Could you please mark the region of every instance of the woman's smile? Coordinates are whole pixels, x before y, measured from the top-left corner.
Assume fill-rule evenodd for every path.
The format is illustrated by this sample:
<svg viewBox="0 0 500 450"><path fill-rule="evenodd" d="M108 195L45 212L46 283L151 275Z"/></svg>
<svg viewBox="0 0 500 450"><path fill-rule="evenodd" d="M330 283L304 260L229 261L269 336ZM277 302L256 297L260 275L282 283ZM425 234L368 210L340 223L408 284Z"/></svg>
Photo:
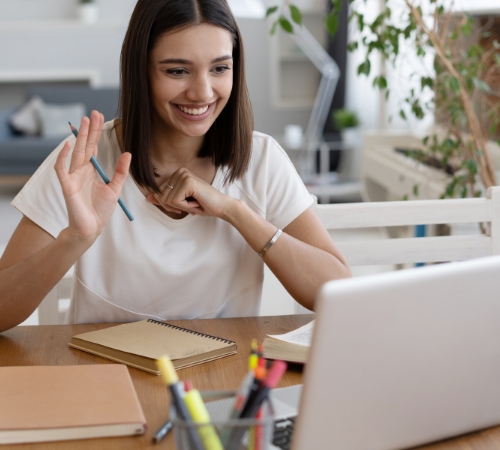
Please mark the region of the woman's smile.
<svg viewBox="0 0 500 450"><path fill-rule="evenodd" d="M184 119L192 121L198 121L206 119L210 114L213 110L217 102L215 101L208 104L201 105L183 104L175 104L175 109Z"/></svg>

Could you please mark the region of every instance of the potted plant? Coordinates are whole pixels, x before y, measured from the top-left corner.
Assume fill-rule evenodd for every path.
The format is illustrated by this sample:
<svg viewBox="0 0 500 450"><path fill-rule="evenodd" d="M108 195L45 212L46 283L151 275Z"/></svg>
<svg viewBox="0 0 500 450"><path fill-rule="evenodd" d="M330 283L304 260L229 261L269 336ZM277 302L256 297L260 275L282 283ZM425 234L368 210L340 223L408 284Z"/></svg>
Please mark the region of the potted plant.
<svg viewBox="0 0 500 450"><path fill-rule="evenodd" d="M360 123L356 112L345 109L341 109L333 111L332 116L333 123L336 129L340 131L342 138L342 142L348 147L355 147L361 145L360 133L358 128Z"/></svg>
<svg viewBox="0 0 500 450"><path fill-rule="evenodd" d="M99 7L95 0L79 0L79 9L78 11L80 20L86 24L92 24L96 23L98 19Z"/></svg>
<svg viewBox="0 0 500 450"><path fill-rule="evenodd" d="M418 0L406 0L399 2L392 0L384 0L380 14L371 21L357 8L367 0L349 0L350 9L349 22L359 29L358 38L348 44L348 50L365 49L366 58L358 67L358 75L368 76L371 71L370 55L378 52L385 62L395 64L404 56L402 48L412 48L424 69L426 54L434 55L434 67L430 72L416 71L413 75L419 82L417 86L411 88L400 104L399 115L407 121L409 114L421 120L427 112L434 114L438 125L423 139L421 148L408 152L408 156L423 162L432 160L441 168L452 166L451 178L442 197L481 196L489 186L498 185L489 149L491 142L500 139L500 45L493 30L495 23L500 27L500 22L486 18L474 17L466 13L454 11L451 3L444 0L430 0L424 9ZM268 9L268 15L277 15L271 29L273 33L278 23L286 32L293 33L293 27L300 24L300 12L295 6L287 4ZM338 26L338 17L342 4L342 0L331 0L332 7L325 17L326 28L334 37ZM374 78L373 85L389 96L391 87L385 75L381 73ZM432 94L429 101L422 101L426 94Z"/></svg>

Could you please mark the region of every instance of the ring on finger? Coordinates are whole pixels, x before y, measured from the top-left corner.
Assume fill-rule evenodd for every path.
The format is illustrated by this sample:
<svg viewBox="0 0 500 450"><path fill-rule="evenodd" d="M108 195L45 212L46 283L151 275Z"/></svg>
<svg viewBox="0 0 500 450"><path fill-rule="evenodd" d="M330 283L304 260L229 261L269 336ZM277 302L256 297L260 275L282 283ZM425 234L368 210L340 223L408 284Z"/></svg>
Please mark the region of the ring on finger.
<svg viewBox="0 0 500 450"><path fill-rule="evenodd" d="M167 187L171 188L169 189L174 189L174 187L172 185L168 184L167 183Z"/></svg>

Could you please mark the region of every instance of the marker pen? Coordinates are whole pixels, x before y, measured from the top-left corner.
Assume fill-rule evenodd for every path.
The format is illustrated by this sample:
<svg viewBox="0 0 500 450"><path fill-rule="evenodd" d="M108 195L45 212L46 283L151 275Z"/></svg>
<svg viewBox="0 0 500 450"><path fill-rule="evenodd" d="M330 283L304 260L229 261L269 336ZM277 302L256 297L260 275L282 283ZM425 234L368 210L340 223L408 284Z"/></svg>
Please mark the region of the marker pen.
<svg viewBox="0 0 500 450"><path fill-rule="evenodd" d="M170 389L177 414L181 419L189 423L193 422L192 418L188 409L185 404L182 396L182 392L178 377L172 362L168 356L164 356L156 361L157 366L161 372L162 379ZM197 450L205 450L205 448L198 433L194 427L188 427L187 430L190 442L190 448Z"/></svg>
<svg viewBox="0 0 500 450"><path fill-rule="evenodd" d="M198 390L192 388L191 382L185 381L185 387L186 393L184 399L186 405L190 413L194 423L199 424L210 424L210 417ZM197 430L206 450L224 450L215 428L211 425L197 427Z"/></svg>

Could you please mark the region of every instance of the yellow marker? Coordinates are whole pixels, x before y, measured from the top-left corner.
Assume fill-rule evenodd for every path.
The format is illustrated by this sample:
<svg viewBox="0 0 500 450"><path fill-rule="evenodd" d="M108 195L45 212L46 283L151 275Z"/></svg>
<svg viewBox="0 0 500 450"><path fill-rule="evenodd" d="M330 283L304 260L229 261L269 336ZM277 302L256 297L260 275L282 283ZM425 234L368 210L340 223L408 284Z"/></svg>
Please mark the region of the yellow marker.
<svg viewBox="0 0 500 450"><path fill-rule="evenodd" d="M184 399L186 405L191 415L193 422L199 424L210 423L210 417L198 390L192 389L190 383L185 382L186 392ZM206 450L224 450L215 428L211 425L198 427L198 432Z"/></svg>
<svg viewBox="0 0 500 450"><path fill-rule="evenodd" d="M258 364L258 346L257 341L256 339L252 339L251 346L252 352L250 356L249 357L249 370L252 370L256 368Z"/></svg>
<svg viewBox="0 0 500 450"><path fill-rule="evenodd" d="M168 356L164 356L157 360L156 359L156 364L160 371L164 383L169 387L178 416L187 423L193 423L193 419L190 414L189 410L183 398L178 377L172 362ZM190 444L189 448L196 450L207 450L201 440L199 433L197 433L195 429L190 427L187 431Z"/></svg>
<svg viewBox="0 0 500 450"><path fill-rule="evenodd" d="M161 371L161 375L164 382L166 384L169 386L178 382L179 380L178 376L171 360L168 356L164 356L157 360L156 359L156 364L160 371Z"/></svg>

